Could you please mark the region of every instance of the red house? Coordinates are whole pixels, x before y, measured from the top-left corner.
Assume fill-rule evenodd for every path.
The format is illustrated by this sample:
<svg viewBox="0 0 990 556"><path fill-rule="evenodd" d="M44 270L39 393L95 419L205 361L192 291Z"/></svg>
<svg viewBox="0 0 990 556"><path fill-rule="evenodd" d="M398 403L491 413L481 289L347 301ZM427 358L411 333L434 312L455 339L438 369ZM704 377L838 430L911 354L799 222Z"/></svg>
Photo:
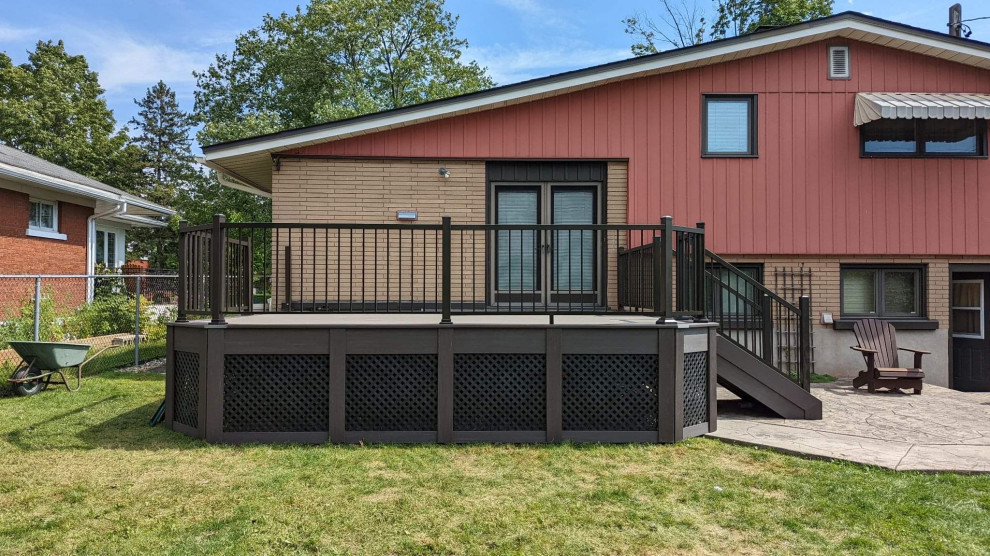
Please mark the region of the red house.
<svg viewBox="0 0 990 556"><path fill-rule="evenodd" d="M990 389L990 341L985 303L990 289L990 179L986 121L990 116L990 45L849 12L814 21L594 67L442 100L320 125L203 147L207 164L219 170L226 184L272 196L274 222L393 222L407 218L435 224L446 214L457 223L518 224L565 223L652 224L669 214L680 226L706 222L706 247L784 299L811 296L814 325L814 371L849 377L864 367L850 328L857 319L873 316L893 321L904 344L932 351L926 382L967 390ZM526 282L545 283L551 264L522 265ZM486 289L496 290L500 265L525 262L511 253L493 262ZM597 302L612 305L614 296L601 294Z"/></svg>

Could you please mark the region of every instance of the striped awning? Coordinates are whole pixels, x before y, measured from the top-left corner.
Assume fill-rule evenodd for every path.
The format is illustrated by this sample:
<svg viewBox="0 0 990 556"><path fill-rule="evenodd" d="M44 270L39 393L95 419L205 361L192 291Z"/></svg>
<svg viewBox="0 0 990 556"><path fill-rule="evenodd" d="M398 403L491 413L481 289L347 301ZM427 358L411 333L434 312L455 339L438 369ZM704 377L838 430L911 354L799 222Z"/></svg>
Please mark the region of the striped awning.
<svg viewBox="0 0 990 556"><path fill-rule="evenodd" d="M879 119L990 119L990 95L971 93L858 93L856 97L854 119L854 125L858 126Z"/></svg>

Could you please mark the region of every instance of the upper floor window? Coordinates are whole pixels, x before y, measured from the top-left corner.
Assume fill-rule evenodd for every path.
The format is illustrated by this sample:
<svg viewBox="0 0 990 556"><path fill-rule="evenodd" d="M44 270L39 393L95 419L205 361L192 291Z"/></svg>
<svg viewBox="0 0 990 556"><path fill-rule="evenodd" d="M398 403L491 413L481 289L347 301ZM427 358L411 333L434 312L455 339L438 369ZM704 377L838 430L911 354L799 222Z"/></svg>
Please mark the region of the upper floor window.
<svg viewBox="0 0 990 556"><path fill-rule="evenodd" d="M55 202L32 199L30 205L29 228L35 230L53 232L57 232L57 205Z"/></svg>
<svg viewBox="0 0 990 556"><path fill-rule="evenodd" d="M702 157L757 157L757 95L741 95L709 94L702 97Z"/></svg>
<svg viewBox="0 0 990 556"><path fill-rule="evenodd" d="M987 157L986 144L986 121L978 119L879 119L860 126L861 146L861 155L866 157Z"/></svg>

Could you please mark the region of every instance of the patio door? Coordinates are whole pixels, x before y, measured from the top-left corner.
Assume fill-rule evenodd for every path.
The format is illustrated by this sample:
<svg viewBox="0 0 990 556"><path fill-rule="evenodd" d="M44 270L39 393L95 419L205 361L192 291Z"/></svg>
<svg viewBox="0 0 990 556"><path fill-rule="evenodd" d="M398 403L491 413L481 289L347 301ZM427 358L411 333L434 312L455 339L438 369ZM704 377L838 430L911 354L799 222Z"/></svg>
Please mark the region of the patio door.
<svg viewBox="0 0 990 556"><path fill-rule="evenodd" d="M520 304L522 309L547 305L579 310L593 307L600 303L599 290L599 234L592 230L573 229L555 230L533 230L522 226L548 224L581 226L597 224L599 220L599 183L541 183L515 184L493 184L494 223L502 225L523 225L516 229L500 230L494 234L493 297L496 304Z"/></svg>
<svg viewBox="0 0 990 556"><path fill-rule="evenodd" d="M990 289L990 272L953 272L950 294L950 312L952 340L952 387L957 390L966 391L990 391L990 336L990 316L986 310Z"/></svg>

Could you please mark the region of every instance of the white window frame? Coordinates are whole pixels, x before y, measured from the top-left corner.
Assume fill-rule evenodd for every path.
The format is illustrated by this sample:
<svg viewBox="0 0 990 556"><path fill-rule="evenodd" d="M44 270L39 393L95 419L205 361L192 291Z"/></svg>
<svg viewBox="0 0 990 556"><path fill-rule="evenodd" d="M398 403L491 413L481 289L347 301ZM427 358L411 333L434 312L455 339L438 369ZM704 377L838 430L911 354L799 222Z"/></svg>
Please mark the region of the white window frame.
<svg viewBox="0 0 990 556"><path fill-rule="evenodd" d="M952 312L957 310L966 311L978 311L979 315L980 330L979 334L963 333L959 333L953 332L953 338L974 339L985 339L985 318L984 279L966 279L964 280L953 280L951 285L960 284L979 284L980 302L979 307L971 306L962 307L953 305L950 298L950 323L952 319Z"/></svg>
<svg viewBox="0 0 990 556"><path fill-rule="evenodd" d="M126 239L125 233L122 229L97 225L93 238L93 245L92 243L94 265L99 264L96 251L97 245L97 235L101 232L105 234L103 247L105 256L104 263L107 268L118 269L125 263L126 247L125 243ZM107 239L110 233L115 235L115 251L109 254L108 247L109 242ZM114 265L106 265L106 261L113 259Z"/></svg>
<svg viewBox="0 0 990 556"><path fill-rule="evenodd" d="M59 202L45 199L29 197L29 218L28 227L26 231L27 236L44 238L48 239L67 240L67 235L63 233L58 233L59 216L58 212L59 206ZM47 205L52 207L52 228L43 228L32 224L30 218L30 207L34 204L38 204Z"/></svg>
<svg viewBox="0 0 990 556"><path fill-rule="evenodd" d="M827 63L828 69L827 71L828 79L833 80L846 80L851 79L851 67L850 48L846 45L836 45L828 47L828 52ZM840 50L845 51L846 61L846 73L843 75L838 75L833 72L833 53Z"/></svg>

